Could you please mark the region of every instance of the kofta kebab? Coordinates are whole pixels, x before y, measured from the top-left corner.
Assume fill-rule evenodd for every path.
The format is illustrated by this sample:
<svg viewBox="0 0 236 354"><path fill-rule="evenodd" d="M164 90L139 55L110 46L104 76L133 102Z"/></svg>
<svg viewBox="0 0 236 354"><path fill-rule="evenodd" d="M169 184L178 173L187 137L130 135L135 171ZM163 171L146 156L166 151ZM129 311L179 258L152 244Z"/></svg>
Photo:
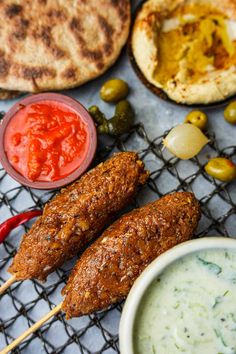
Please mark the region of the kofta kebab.
<svg viewBox="0 0 236 354"><path fill-rule="evenodd" d="M151 262L163 252L179 243L190 239L197 226L201 214L199 204L193 194L188 192L176 192L146 205L123 216L112 225L82 254L70 276L67 284L63 291L65 297L64 301L55 308L2 351L1 354L7 353L54 315L63 310L68 318L89 314L95 311L104 309L126 297L135 280L146 267Z"/></svg>
<svg viewBox="0 0 236 354"><path fill-rule="evenodd" d="M35 223L29 232L23 237L19 250L14 259L8 271L12 274L12 278L0 288L0 294L15 281L35 278L33 279L45 280L47 276L66 261L76 255L86 244L99 235L104 228L110 221L113 216L130 202L137 192L139 186L145 183L148 177L148 172L145 171L143 162L139 159L137 154L133 152L125 152L116 154L110 159L104 163L102 163L84 175L75 183L64 189L45 206L43 214Z"/></svg>

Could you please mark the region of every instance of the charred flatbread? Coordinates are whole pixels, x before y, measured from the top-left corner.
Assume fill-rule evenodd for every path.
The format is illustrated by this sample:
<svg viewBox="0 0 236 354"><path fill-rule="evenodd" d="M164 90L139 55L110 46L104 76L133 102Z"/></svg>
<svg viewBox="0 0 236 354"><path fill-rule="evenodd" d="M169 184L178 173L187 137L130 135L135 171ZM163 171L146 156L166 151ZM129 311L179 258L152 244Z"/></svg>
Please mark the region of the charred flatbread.
<svg viewBox="0 0 236 354"><path fill-rule="evenodd" d="M16 98L22 95L23 93L16 91L9 91L0 89L0 100L8 100Z"/></svg>
<svg viewBox="0 0 236 354"><path fill-rule="evenodd" d="M75 87L84 83L102 74L114 63L127 39L130 22L130 0L69 0L65 1L45 0L1 0L0 5L0 16L1 20L0 33L0 89L13 91L36 92L51 90L57 90Z"/></svg>
<svg viewBox="0 0 236 354"><path fill-rule="evenodd" d="M132 33L131 42L132 51L137 65L146 79L157 88L162 90L170 99L182 104L208 104L221 101L236 94L236 0L149 0L143 5L136 18Z"/></svg>

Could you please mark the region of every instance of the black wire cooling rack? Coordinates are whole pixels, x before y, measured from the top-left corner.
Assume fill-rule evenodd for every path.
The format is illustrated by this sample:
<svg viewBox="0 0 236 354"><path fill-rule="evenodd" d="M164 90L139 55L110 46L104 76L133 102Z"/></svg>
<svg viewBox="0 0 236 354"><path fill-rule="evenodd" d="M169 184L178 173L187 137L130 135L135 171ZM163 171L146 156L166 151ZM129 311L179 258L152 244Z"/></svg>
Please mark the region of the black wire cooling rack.
<svg viewBox="0 0 236 354"><path fill-rule="evenodd" d="M153 140L149 138L143 125L138 125L128 136L116 140L110 139L100 141L95 163L103 161L116 151L137 150L151 173L150 181L139 193L132 206L137 206L176 190L192 190L201 203L203 215L195 237L201 237L207 235L222 235L227 237L236 235L236 194L235 183L227 184L217 182L206 174L203 167L209 157L224 156L234 159L236 155L236 145L219 150L214 135L209 135L210 143L198 157L188 161L181 161L169 155L167 151L163 150L162 139L166 134ZM77 319L66 321L63 314L59 314L18 347L14 353L104 353L109 354L119 352L118 339L118 327L122 304L118 304L106 311ZM9 343L61 301L60 291L64 285L70 270L73 265L73 260L51 275L46 283L42 284L37 281L27 281L14 284L0 299L0 349ZM27 208L42 208L44 204L55 192L43 192L27 188L13 182L3 169L0 169L0 216L2 221L9 216L23 211L22 201L27 202ZM2 283L8 279L7 269L15 253L19 241L24 231L25 226L11 233L6 242L0 246L0 282Z"/></svg>

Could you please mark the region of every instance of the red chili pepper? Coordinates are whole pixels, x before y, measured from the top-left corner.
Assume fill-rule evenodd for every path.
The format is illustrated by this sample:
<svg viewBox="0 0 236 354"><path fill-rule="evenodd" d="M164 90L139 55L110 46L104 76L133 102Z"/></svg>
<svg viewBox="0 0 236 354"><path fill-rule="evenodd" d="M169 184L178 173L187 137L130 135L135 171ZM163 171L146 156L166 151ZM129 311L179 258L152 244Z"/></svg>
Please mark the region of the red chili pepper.
<svg viewBox="0 0 236 354"><path fill-rule="evenodd" d="M31 211L25 212L14 216L10 218L4 222L0 225L0 243L2 243L11 231L15 228L28 221L33 218L42 214L42 211L40 210L33 210Z"/></svg>

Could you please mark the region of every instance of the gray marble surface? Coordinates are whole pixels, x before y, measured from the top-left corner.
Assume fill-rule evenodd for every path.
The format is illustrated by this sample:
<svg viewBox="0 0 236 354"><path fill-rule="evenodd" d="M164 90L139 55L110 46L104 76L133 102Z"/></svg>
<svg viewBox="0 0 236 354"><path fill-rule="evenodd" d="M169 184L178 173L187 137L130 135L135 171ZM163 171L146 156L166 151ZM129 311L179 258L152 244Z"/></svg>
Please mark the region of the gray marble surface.
<svg viewBox="0 0 236 354"><path fill-rule="evenodd" d="M107 115L112 115L113 107L103 102L99 98L99 89L104 82L110 78L117 77L122 78L130 84L131 92L129 98L135 108L137 122L143 122L150 137L154 138L173 126L183 122L185 116L190 109L177 106L163 101L150 92L138 79L132 69L125 51L123 51L122 55L114 66L103 76L77 89L66 91L64 93L79 100L87 107L93 104L98 104ZM219 146L222 147L236 145L236 127L232 127L223 120L223 108L215 109L207 110L209 118L209 131L215 133ZM99 348L103 345L104 341L101 332L97 326L92 326L85 334L82 339L82 343L92 352L99 352ZM54 344L57 348L66 341L67 337L64 326L61 321L55 321L48 331L46 331L44 337L50 342ZM13 291L15 296L26 303L37 298L38 294L30 281L26 281ZM13 316L17 314L18 308L16 303L16 308L12 305L12 301L8 296L4 296L0 301L0 318L6 322ZM119 321L120 311L114 310L107 315L103 321L103 327L108 328L111 333L117 334ZM28 322L24 316L18 316L15 324L11 324L11 335L15 337L22 333L22 331L28 327ZM35 307L31 310L30 314L34 321L38 319L50 309L44 300L36 303ZM22 349L22 353L47 353L38 336L31 344L24 349ZM16 199L14 207L20 211L32 205L32 201L26 192ZM79 319L74 319L69 322L67 329L70 331L70 325L74 331L78 331L89 322L89 318L85 317ZM0 191L6 192L18 184L10 178L5 178L0 184ZM60 283L56 291L49 295L50 301L57 305L61 300L60 290L63 284ZM77 344L73 343L63 350L63 353L88 353L80 349ZM173 181L169 178L163 178L160 182L161 188L166 191L171 190ZM210 186L200 182L198 185L198 192L201 197L208 194ZM0 222L4 221L10 214L8 208L0 205ZM18 243L23 232L21 227L11 234L10 241L14 240ZM219 216L224 210L224 206L219 203L215 202L211 209ZM6 111L12 106L15 101L0 102L0 110ZM52 274L46 284L47 287L58 282L59 279L58 274ZM191 174L191 164L185 163L182 168L183 175L187 176ZM138 140L133 140L129 148L140 150L142 142ZM146 202L153 199L153 195L145 192L142 197L142 202ZM5 346L5 338L0 332L0 349ZM234 219L230 222L229 229L235 233L235 214ZM9 277L5 268L0 270L2 278L6 279ZM6 256L3 249L0 245L0 260ZM110 348L103 352L107 354L114 353L114 349ZM38 291L42 293L44 285L38 285ZM235 197L235 184L232 188L232 192ZM134 6L139 2L134 0L133 4ZM49 346L49 352L53 352Z"/></svg>
<svg viewBox="0 0 236 354"><path fill-rule="evenodd" d="M191 109L182 107L163 101L151 92L141 83L132 69L126 53L123 53L115 65L105 74L101 77L78 88L72 90L64 91L64 93L79 100L87 107L93 104L98 104L107 115L112 115L113 107L103 102L99 98L99 89L106 80L114 77L118 77L127 81L131 87L131 93L129 98L136 110L136 120L144 123L147 130L151 137L155 137L162 134L165 130L169 129L175 125L183 122L185 116ZM235 144L236 132L236 127L233 127L225 122L223 118L223 108L218 108L216 109L210 109L206 110L209 117L209 131L214 131L220 146L229 146ZM0 103L0 109L6 110L9 109L16 100L11 100Z"/></svg>

